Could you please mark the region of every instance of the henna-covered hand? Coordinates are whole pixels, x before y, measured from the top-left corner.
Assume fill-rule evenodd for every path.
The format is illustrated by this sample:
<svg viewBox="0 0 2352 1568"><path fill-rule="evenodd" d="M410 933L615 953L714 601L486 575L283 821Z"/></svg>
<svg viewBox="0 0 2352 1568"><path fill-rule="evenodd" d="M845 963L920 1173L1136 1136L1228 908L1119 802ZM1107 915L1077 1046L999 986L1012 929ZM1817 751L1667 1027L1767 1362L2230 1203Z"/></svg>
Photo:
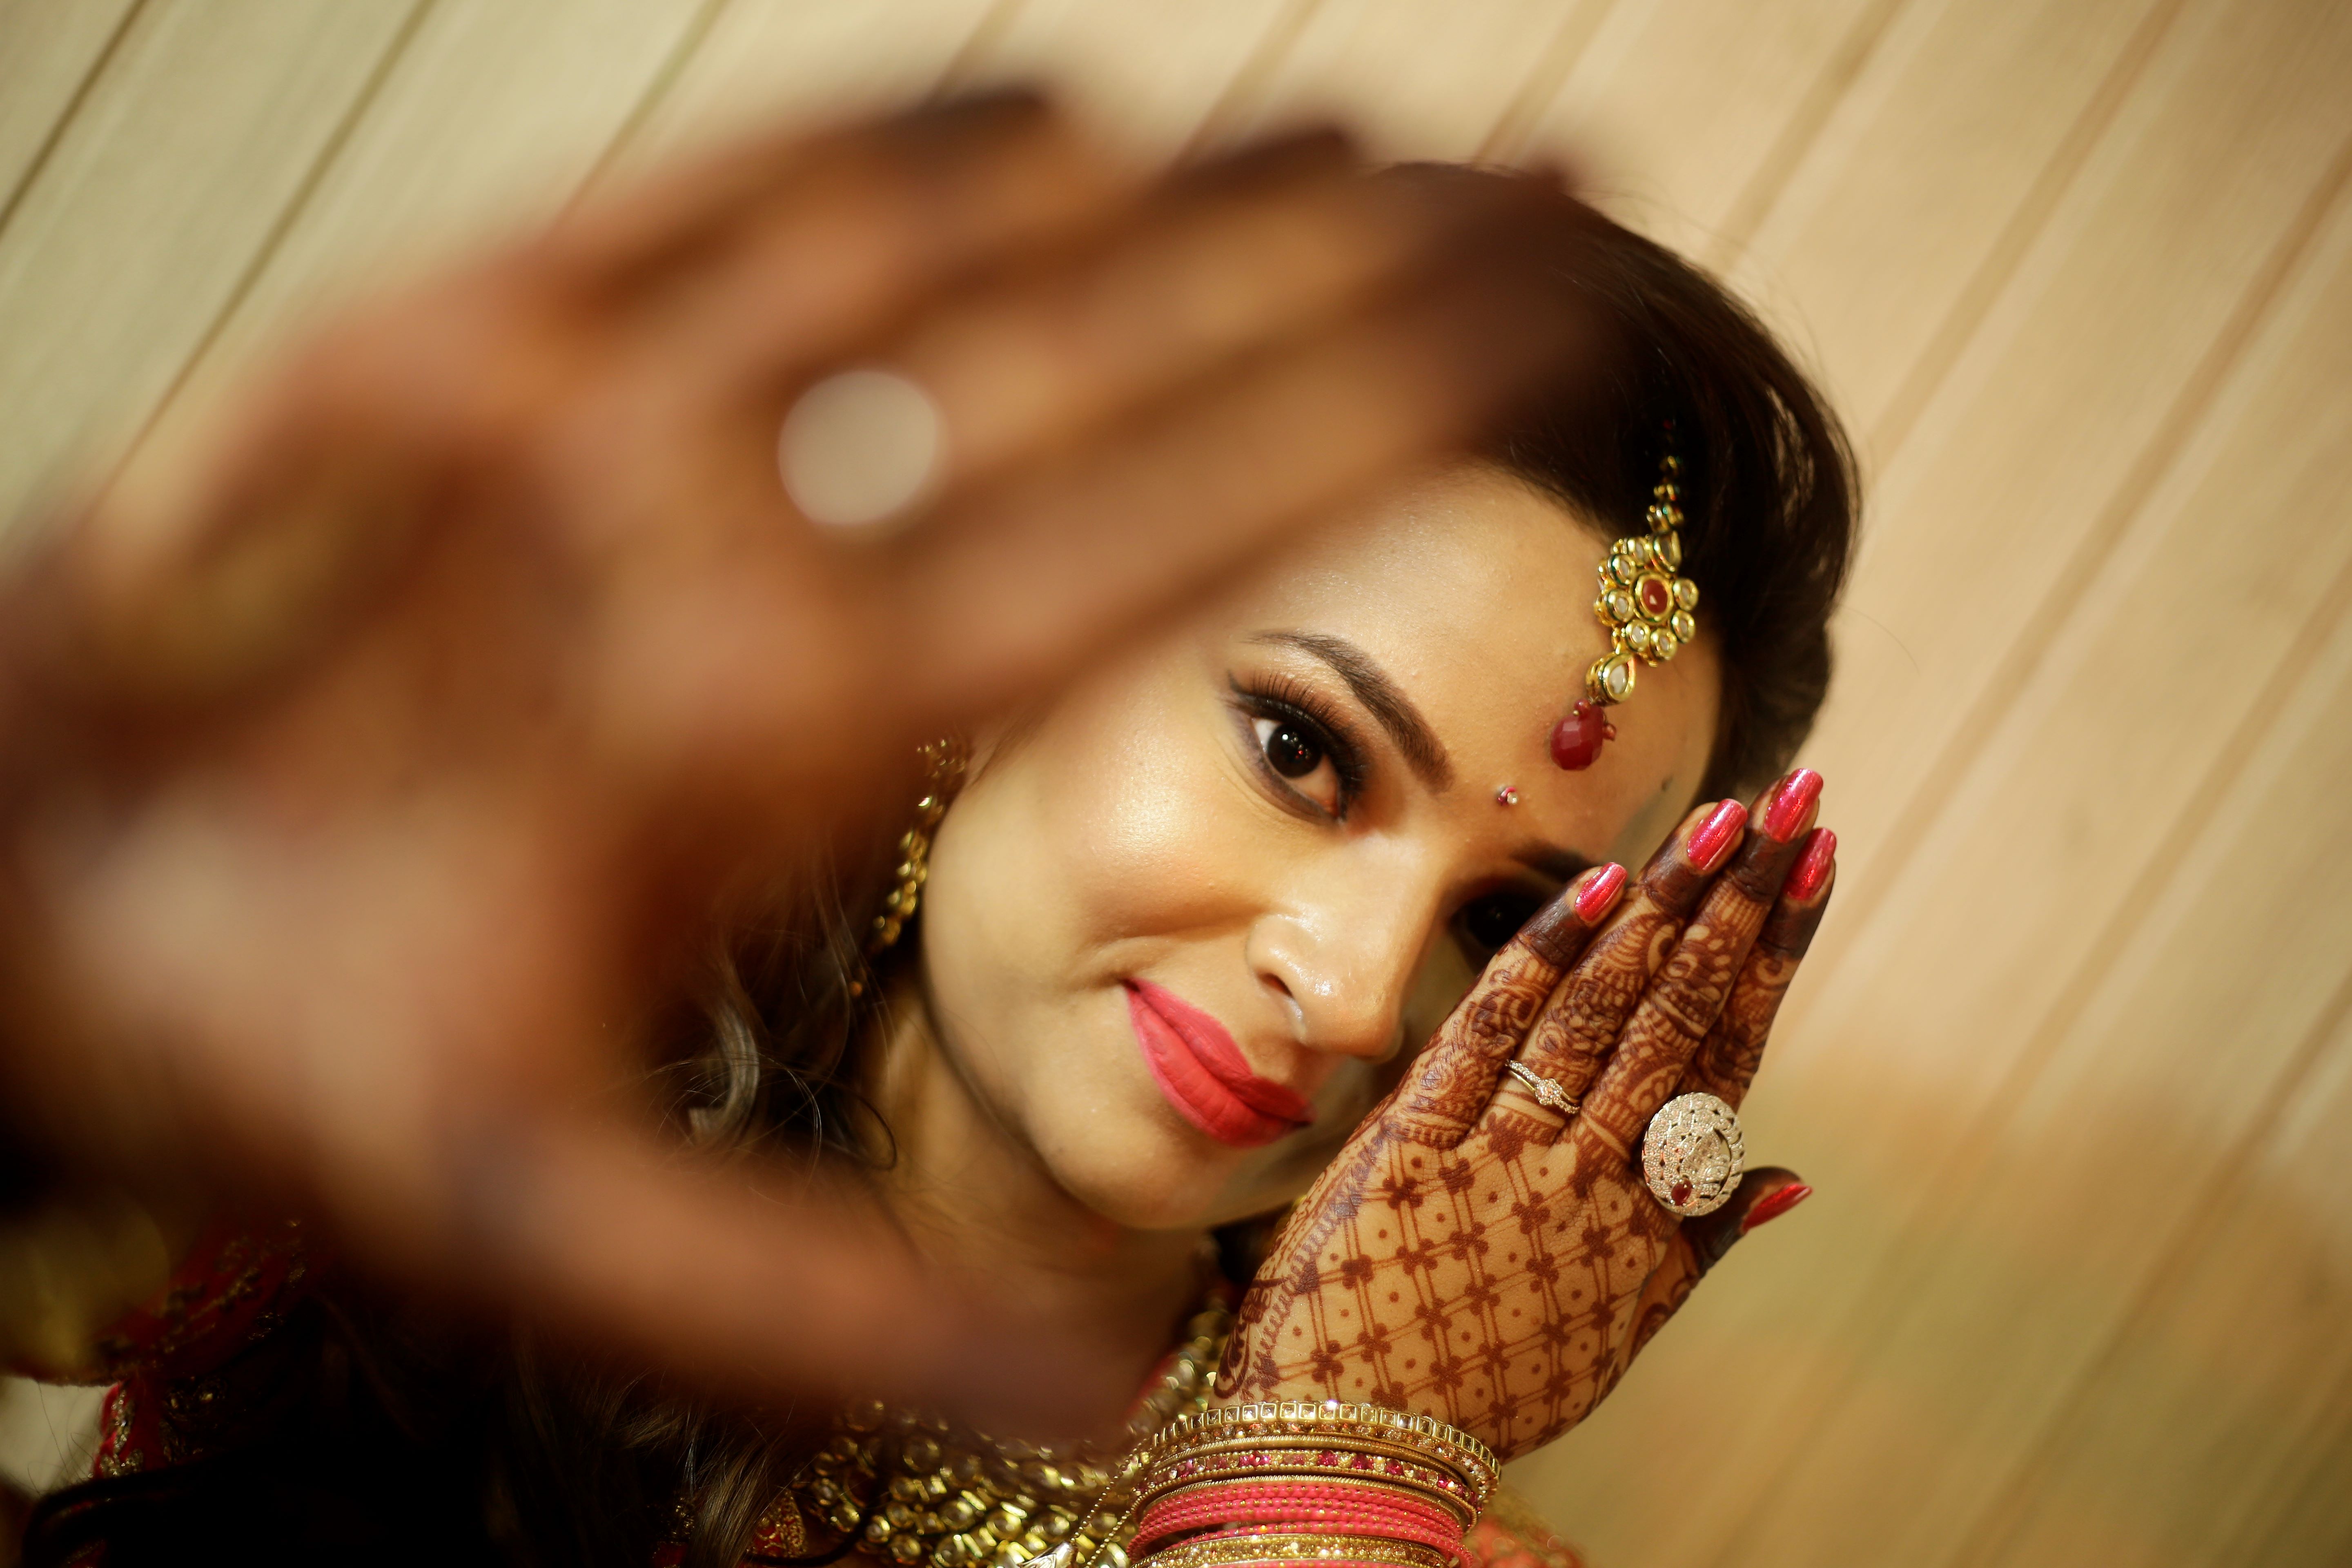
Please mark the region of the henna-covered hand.
<svg viewBox="0 0 2352 1568"><path fill-rule="evenodd" d="M1834 837L1812 828L1820 777L1800 771L1769 791L1752 826L1736 802L1695 811L1621 899L1614 868L1596 868L1545 909L1498 954L1399 1088L1358 1131L1293 1213L1244 1300L1217 1387L1227 1399L1339 1398L1432 1414L1484 1439L1506 1458L1528 1452L1573 1426L1612 1388L1634 1355L1746 1227L1786 1208L1801 1191L1788 1171L1751 1171L1730 1203L1702 1219L1679 1223L1643 1185L1638 1150L1649 1119L1668 1098L1697 1089L1738 1104L1756 1071L1775 1013L1828 901L1834 865ZM1505 1068L1515 1058L1582 1100L1570 1118L1546 1107Z"/></svg>

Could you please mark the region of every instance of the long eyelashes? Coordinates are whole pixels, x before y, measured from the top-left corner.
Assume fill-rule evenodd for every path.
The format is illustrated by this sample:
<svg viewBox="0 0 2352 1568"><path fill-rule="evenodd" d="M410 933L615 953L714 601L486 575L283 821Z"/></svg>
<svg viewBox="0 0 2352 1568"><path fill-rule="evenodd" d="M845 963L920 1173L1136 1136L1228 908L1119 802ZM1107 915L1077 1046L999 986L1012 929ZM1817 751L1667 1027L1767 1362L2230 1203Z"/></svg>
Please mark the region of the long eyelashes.
<svg viewBox="0 0 2352 1568"><path fill-rule="evenodd" d="M1244 710L1253 718L1272 720L1295 726L1321 749L1336 773L1339 784L1335 817L1344 818L1350 805L1361 793L1370 774L1363 747L1348 721L1324 694L1290 676L1279 674L1228 677L1230 686ZM1303 799L1297 790L1273 773L1261 753L1260 766L1287 795Z"/></svg>

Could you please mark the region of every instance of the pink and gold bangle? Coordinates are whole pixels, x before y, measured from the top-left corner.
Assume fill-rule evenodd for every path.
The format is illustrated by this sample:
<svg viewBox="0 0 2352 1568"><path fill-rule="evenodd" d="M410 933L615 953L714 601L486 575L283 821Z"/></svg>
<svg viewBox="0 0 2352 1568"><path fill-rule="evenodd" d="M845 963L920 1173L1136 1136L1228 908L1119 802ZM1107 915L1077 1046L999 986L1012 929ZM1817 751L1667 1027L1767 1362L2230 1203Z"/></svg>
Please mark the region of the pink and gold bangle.
<svg viewBox="0 0 2352 1568"><path fill-rule="evenodd" d="M1342 1535L1370 1534L1455 1551L1459 1548L1467 1525L1458 1514L1421 1499L1360 1484L1324 1482L1250 1482L1187 1489L1156 1503L1145 1513L1134 1539L1146 1549L1187 1532L1205 1531L1230 1532L1248 1528L1279 1531L1312 1531Z"/></svg>
<svg viewBox="0 0 2352 1568"><path fill-rule="evenodd" d="M1321 1513L1342 1510L1425 1521L1434 1528L1450 1529L1459 1537L1475 1520L1458 1500L1437 1498L1390 1485L1347 1479L1269 1477L1185 1486L1160 1494L1144 1509L1139 1540L1153 1540L1171 1530L1223 1522L1281 1522L1305 1510ZM1162 1521L1189 1522L1157 1526Z"/></svg>
<svg viewBox="0 0 2352 1568"><path fill-rule="evenodd" d="M1362 1568L1460 1568L1463 1542L1496 1484L1499 1466L1484 1443L1435 1419L1371 1405L1328 1401L1250 1405L1193 1413L1172 1420L1137 1458L1142 1474L1130 1504L1139 1568L1274 1568L1302 1562L1356 1564Z"/></svg>
<svg viewBox="0 0 2352 1568"><path fill-rule="evenodd" d="M1494 1450L1435 1417L1330 1399L1236 1405L1175 1417L1135 1458L1141 1475L1126 1515L1136 1520L1136 1568L1282 1568L1283 1563L1351 1563L1359 1568L1461 1568L1463 1542L1499 1478Z"/></svg>
<svg viewBox="0 0 2352 1568"><path fill-rule="evenodd" d="M1235 1444L1186 1456L1152 1468L1138 1491L1139 1506L1146 1506L1169 1493L1186 1487L1214 1482L1297 1478L1358 1480L1411 1490L1461 1510L1466 1526L1475 1521L1484 1500L1452 1471L1411 1458L1318 1446L1249 1447Z"/></svg>

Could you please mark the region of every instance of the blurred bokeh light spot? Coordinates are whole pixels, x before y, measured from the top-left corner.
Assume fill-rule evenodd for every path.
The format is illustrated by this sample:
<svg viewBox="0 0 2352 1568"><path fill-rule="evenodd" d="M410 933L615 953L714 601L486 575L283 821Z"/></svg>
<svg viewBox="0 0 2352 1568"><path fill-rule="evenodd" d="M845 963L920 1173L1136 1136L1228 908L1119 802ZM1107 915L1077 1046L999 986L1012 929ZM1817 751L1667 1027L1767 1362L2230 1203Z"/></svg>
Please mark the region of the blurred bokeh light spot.
<svg viewBox="0 0 2352 1568"><path fill-rule="evenodd" d="M940 466L944 435L940 412L927 392L908 378L881 369L859 369L838 374L814 384L798 400L784 421L779 441L779 464L785 487L795 505L812 521L830 526L855 527L882 522L908 509L928 489Z"/></svg>

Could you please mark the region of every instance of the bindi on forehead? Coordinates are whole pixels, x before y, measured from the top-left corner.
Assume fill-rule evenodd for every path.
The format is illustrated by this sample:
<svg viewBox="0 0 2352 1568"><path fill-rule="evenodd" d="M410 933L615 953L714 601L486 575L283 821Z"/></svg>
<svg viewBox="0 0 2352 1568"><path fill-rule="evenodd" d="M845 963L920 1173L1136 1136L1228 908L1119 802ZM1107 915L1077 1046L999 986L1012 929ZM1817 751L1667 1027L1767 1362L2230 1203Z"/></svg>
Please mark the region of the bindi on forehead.
<svg viewBox="0 0 2352 1568"><path fill-rule="evenodd" d="M1622 542L1512 474L1475 466L1436 475L1318 536L1252 594L1236 631L1255 641L1281 641L1304 651L1354 649L1403 695L1432 738L1423 757L1442 757L1487 809L1502 809L1508 791L1522 812L1566 783L1559 767L1581 762L1576 795L1615 823L1680 815L1654 803L1686 792L1713 732L1712 695L1696 690L1715 666L1706 655L1648 668L1638 700L1620 708L1593 700L1587 678L1595 662L1613 652L1612 628L1596 612L1596 595ZM1252 626L1296 628L1279 637L1251 637ZM1679 605L1659 601L1669 624Z"/></svg>

